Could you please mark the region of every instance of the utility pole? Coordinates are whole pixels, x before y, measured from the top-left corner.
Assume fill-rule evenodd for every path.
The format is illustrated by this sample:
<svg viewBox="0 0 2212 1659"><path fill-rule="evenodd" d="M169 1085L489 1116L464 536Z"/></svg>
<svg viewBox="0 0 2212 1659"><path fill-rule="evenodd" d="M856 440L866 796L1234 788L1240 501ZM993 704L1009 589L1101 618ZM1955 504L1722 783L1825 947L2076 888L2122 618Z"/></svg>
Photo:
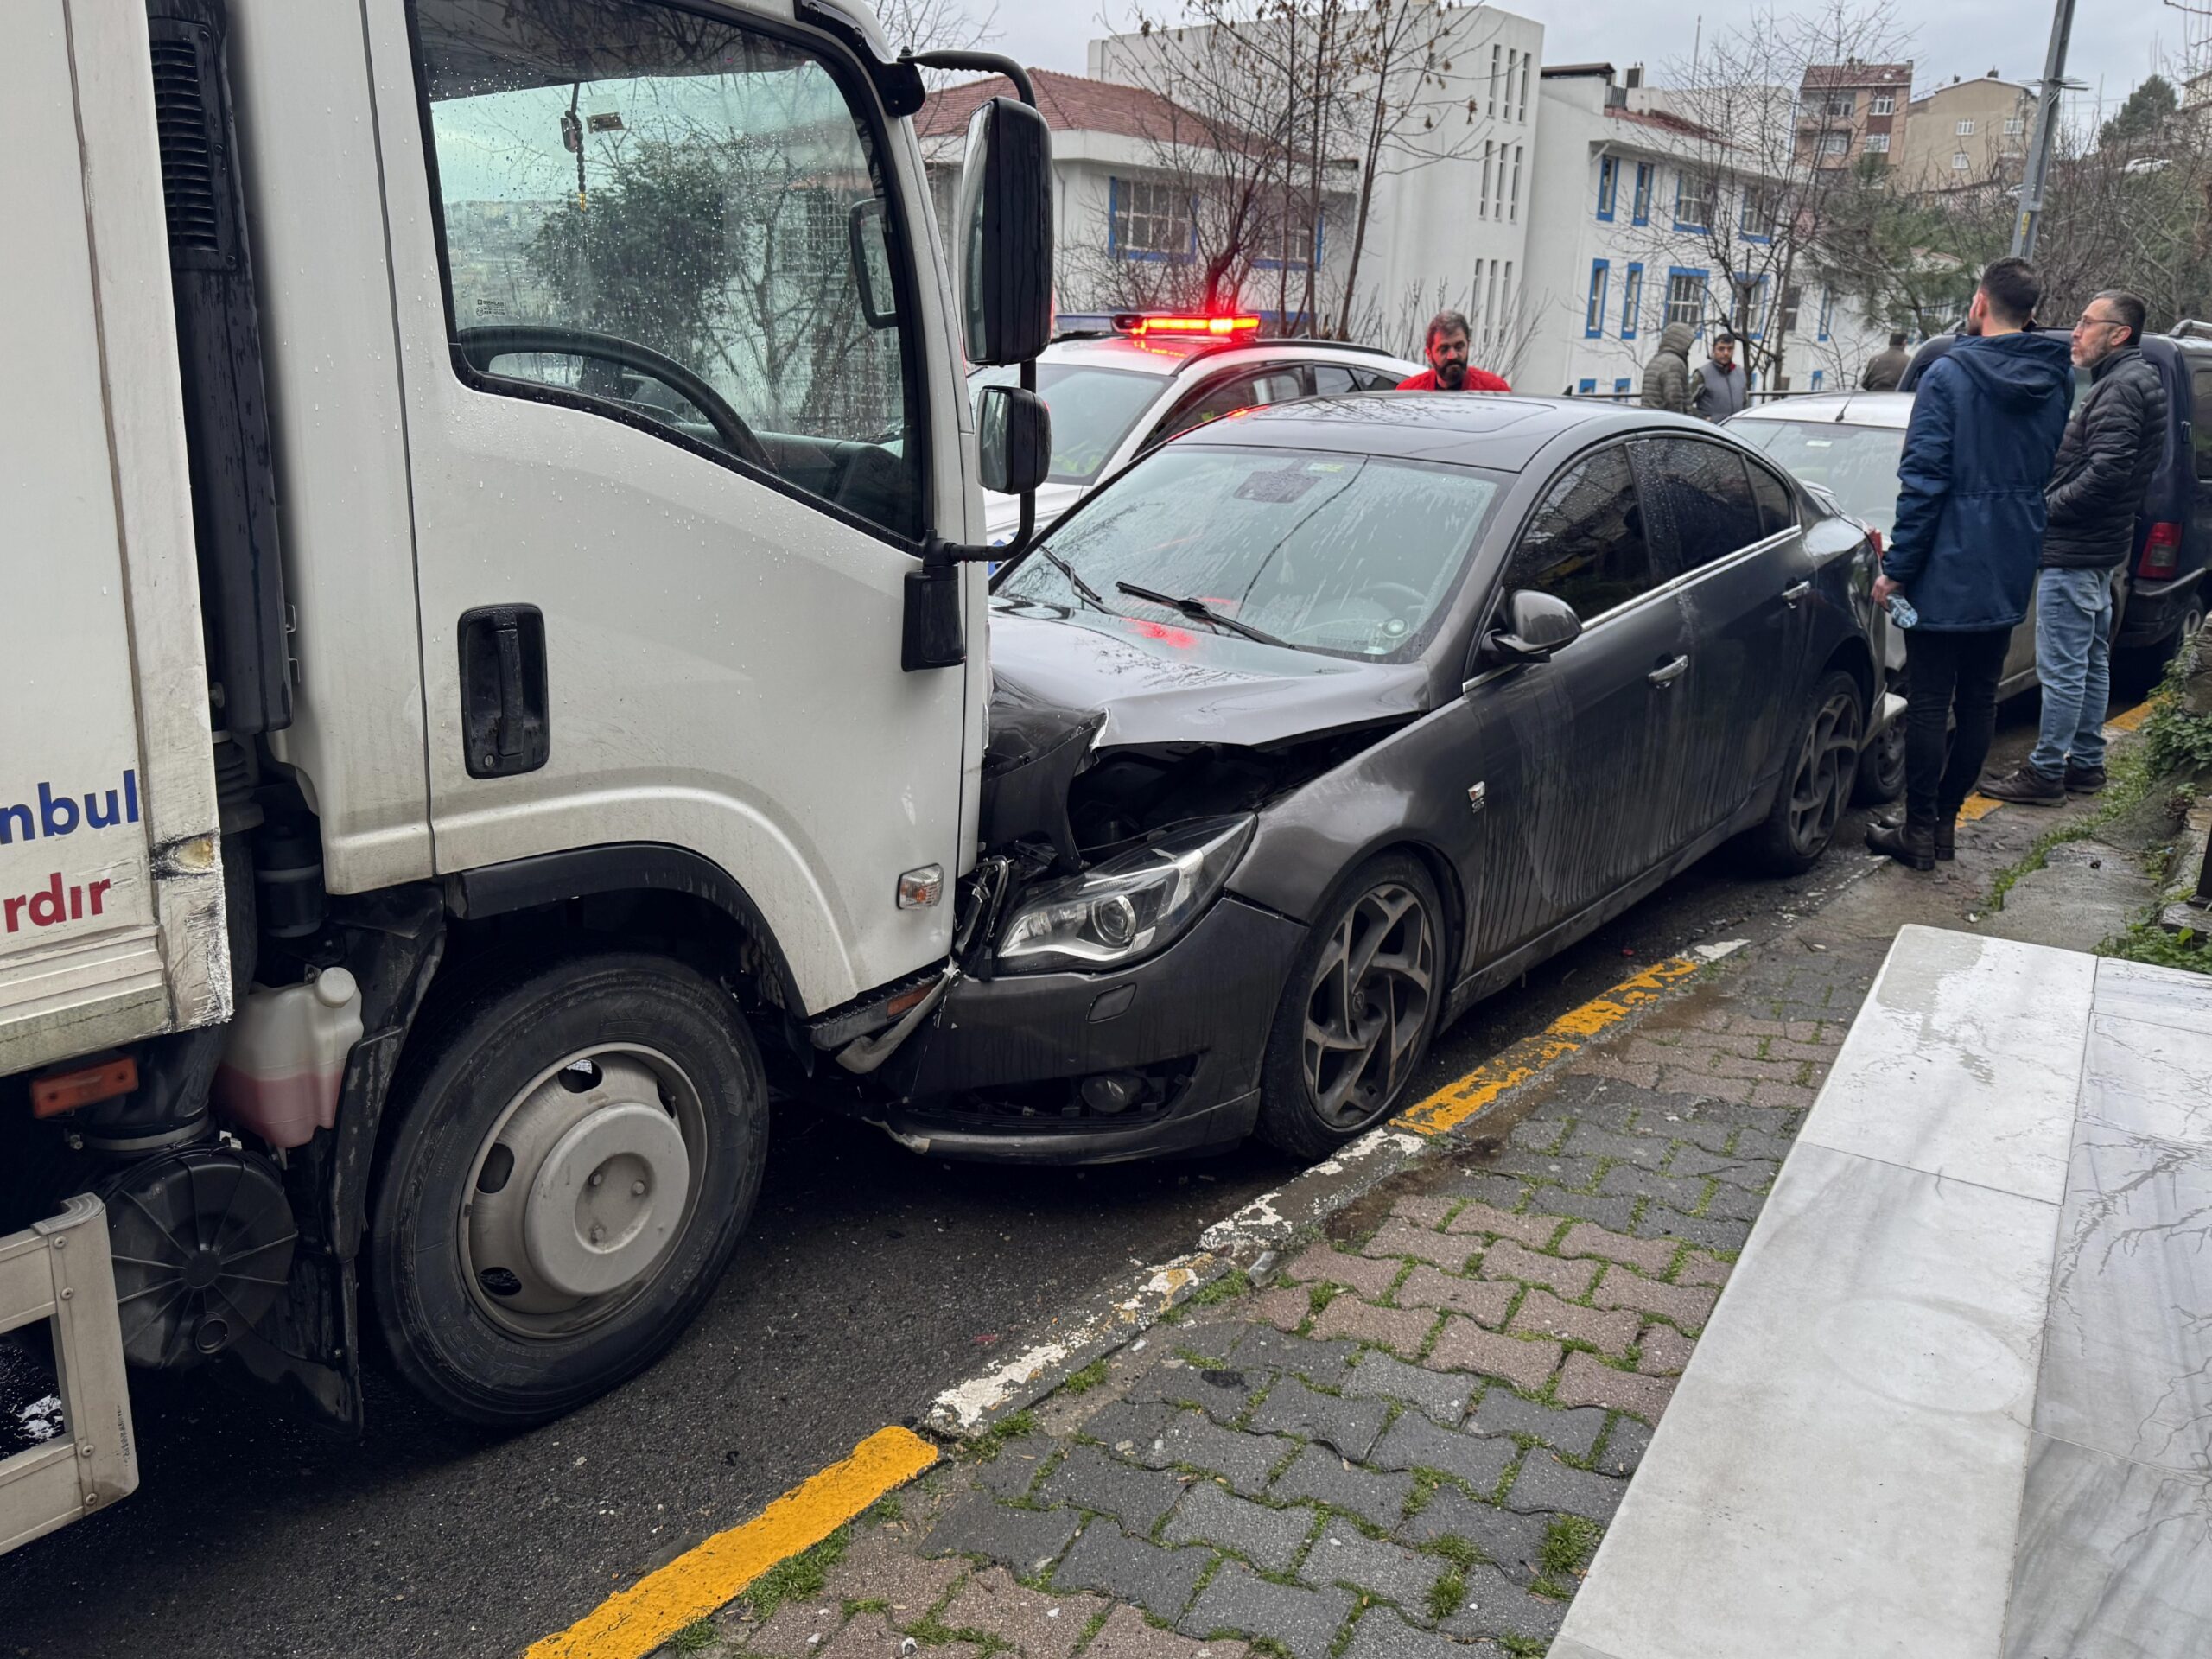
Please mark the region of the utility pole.
<svg viewBox="0 0 2212 1659"><path fill-rule="evenodd" d="M2021 188L2020 206L2012 239L2011 253L2017 257L2032 258L2044 201L2049 162L2055 141L2065 80L2064 69L2075 10L2075 0L2056 0L2056 8L2033 135Z"/></svg>

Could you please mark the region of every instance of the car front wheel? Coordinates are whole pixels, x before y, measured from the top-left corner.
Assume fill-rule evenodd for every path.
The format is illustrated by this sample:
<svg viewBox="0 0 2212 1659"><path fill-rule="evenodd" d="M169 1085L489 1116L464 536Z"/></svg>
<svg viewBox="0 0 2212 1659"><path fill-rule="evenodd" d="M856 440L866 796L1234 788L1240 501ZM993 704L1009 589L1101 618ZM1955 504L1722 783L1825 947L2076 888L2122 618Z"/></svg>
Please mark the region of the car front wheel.
<svg viewBox="0 0 2212 1659"><path fill-rule="evenodd" d="M1769 817L1749 838L1753 855L1771 874L1788 876L1808 871L1827 850L1852 799L1858 772L1865 714L1859 683L1847 671L1837 670L1826 674L1815 690Z"/></svg>

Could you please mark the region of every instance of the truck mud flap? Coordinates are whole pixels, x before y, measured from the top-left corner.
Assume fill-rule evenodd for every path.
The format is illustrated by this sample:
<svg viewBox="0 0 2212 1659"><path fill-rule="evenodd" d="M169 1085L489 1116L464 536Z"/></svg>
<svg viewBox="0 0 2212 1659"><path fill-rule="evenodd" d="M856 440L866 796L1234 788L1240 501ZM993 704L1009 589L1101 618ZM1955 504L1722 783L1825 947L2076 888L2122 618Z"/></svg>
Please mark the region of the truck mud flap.
<svg viewBox="0 0 2212 1659"><path fill-rule="evenodd" d="M0 1343L11 1332L43 1325L52 1339L60 1417L41 1419L51 1437L0 1459L0 1554L105 1507L136 1490L137 1466L105 1209L96 1198L79 1194L56 1217L0 1239Z"/></svg>

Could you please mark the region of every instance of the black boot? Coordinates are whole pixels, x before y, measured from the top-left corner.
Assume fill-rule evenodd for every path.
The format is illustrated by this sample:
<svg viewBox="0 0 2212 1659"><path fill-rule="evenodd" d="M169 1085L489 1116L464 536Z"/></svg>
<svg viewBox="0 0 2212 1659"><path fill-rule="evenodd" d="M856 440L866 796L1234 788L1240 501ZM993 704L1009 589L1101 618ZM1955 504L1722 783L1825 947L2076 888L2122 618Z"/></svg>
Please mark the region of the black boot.
<svg viewBox="0 0 2212 1659"><path fill-rule="evenodd" d="M1940 819L1933 829L1933 855L1937 862L1948 862L1955 860L1957 821L1955 815Z"/></svg>
<svg viewBox="0 0 2212 1659"><path fill-rule="evenodd" d="M1876 823L1868 829L1867 843L1871 850L1894 859L1916 871L1929 872L1935 868L1936 826L1931 822L1908 819L1898 823Z"/></svg>

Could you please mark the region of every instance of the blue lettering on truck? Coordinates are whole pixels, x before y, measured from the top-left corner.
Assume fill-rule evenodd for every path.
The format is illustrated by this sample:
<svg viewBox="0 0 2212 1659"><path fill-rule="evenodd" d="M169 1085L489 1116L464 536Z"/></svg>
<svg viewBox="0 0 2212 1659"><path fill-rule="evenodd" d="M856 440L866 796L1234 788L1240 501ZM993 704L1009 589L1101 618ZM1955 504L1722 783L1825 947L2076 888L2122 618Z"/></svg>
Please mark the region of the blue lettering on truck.
<svg viewBox="0 0 2212 1659"><path fill-rule="evenodd" d="M56 796L49 781L36 785L35 801L0 806L0 845L69 836L81 827L97 830L139 822L140 809L135 770L126 769L122 775L120 789L92 790L79 797L67 791Z"/></svg>

